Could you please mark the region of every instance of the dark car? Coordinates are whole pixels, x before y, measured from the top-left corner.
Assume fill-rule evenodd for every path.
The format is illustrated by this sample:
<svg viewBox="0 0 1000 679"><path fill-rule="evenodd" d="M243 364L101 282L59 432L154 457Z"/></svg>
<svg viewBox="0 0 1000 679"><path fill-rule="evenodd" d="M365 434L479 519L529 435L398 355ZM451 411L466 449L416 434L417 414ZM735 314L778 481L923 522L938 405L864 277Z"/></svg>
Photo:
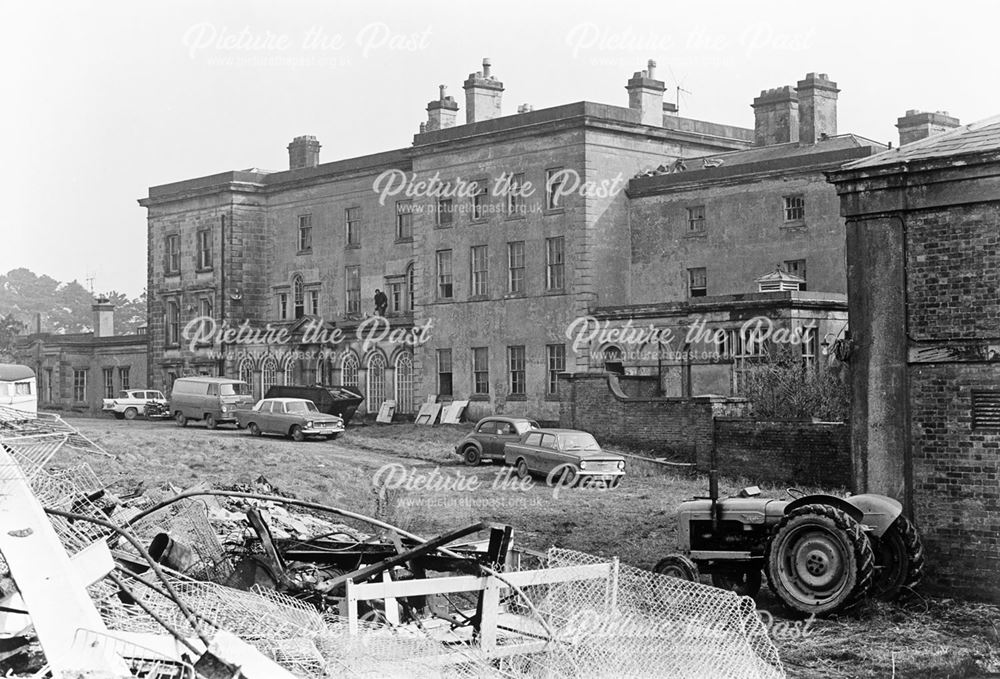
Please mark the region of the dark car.
<svg viewBox="0 0 1000 679"><path fill-rule="evenodd" d="M505 447L504 463L516 467L519 478L527 478L530 474L553 475L562 473L565 484L570 485L577 481L598 481L615 488L624 476L626 463L623 456L603 451L592 435L583 431L564 429L543 429L526 433L517 441L508 443Z"/></svg>
<svg viewBox="0 0 1000 679"><path fill-rule="evenodd" d="M311 401L305 399L289 398L265 398L258 402L252 409L235 411L238 427L248 429L252 435L259 436L263 433L273 433L291 437L296 441L303 441L306 437L313 436L334 439L345 430L341 417L322 414Z"/></svg>
<svg viewBox="0 0 1000 679"><path fill-rule="evenodd" d="M364 399L363 395L353 387L315 385L311 386L297 385L276 385L269 388L263 398L295 398L311 400L321 412L339 417L346 423L351 419Z"/></svg>
<svg viewBox="0 0 1000 679"><path fill-rule="evenodd" d="M518 441L523 433L532 429L538 429L539 425L533 420L525 418L490 416L480 420L472 431L456 445L455 453L463 457L465 464L472 466L478 465L484 460L504 461L504 447L506 443Z"/></svg>

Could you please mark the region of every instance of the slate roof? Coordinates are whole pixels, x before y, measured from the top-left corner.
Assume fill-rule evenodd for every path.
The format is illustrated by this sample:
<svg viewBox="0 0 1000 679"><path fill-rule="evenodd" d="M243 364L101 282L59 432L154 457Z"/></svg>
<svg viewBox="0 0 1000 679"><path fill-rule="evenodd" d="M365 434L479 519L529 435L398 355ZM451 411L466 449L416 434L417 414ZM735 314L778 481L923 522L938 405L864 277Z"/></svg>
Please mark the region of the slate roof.
<svg viewBox="0 0 1000 679"><path fill-rule="evenodd" d="M927 161L957 156L1000 151L1000 115L998 115L919 140L845 165L843 170L854 170L919 161Z"/></svg>

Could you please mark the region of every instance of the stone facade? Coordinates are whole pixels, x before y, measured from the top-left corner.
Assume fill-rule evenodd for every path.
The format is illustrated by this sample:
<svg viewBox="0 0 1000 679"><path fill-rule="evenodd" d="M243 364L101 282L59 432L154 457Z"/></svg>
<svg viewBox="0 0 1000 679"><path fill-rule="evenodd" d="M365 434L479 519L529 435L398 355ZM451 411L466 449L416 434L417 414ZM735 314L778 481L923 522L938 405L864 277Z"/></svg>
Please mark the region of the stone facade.
<svg viewBox="0 0 1000 679"><path fill-rule="evenodd" d="M829 175L841 196L842 211L847 220L850 317L853 347L850 358L853 389L852 448L856 451L854 476L858 491L880 492L900 499L921 530L927 547L928 584L933 588L1000 602L1000 428L995 405L1000 398L1000 307L997 300L1000 253L1000 119L996 118L910 143Z"/></svg>
<svg viewBox="0 0 1000 679"><path fill-rule="evenodd" d="M173 377L194 373L248 375L259 394L273 381L356 383L366 394L373 374L377 385L369 409L404 385L409 410L430 394L472 399L467 417L498 411L555 420L558 410L553 367L579 371L568 352L559 352L567 325L595 305L626 303L628 282L628 198L620 188L641 169L681 158L747 148L752 131L662 114L654 125L644 124L641 110L583 102L500 117L481 101L473 122L455 126L424 124L410 148L280 172L231 172L152 188L140 203L149 210L150 374L156 386L167 386ZM206 308L217 322L299 332L282 352L267 342L245 345L192 347L177 338L182 328ZM404 207L402 194L380 200L375 180L388 170L419 182L435 178L460 190L463 182L477 182L487 190L481 199L467 193L454 196L446 216L437 196L414 195ZM390 292L389 321L403 332L426 327L425 342L411 349L384 340L364 347L354 333L372 314L375 288ZM328 368L319 354L327 346L305 342L294 302L299 285L304 293L301 317L312 317L345 333ZM559 168L577 180L606 188L618 179L619 191L576 191L552 205L545 185ZM500 82L485 70L472 79L475 93L499 104ZM199 232L208 230L212 239L211 266L198 266ZM511 211L504 190L513 174L520 179L524 194ZM319 151L317 141L305 136L289 146L293 164L302 164L301 143ZM166 272L171 236L179 238L179 271ZM444 288L438 253L450 252L450 291ZM511 248L517 248L519 285L511 285ZM442 89L442 105L428 108L429 117L455 106ZM450 395L439 368L450 350ZM300 226L310 227L311 248L300 248ZM403 235L397 231L397 210L409 212ZM403 381L391 374L402 359ZM353 221L358 241L350 240L348 221ZM358 267L358 282L350 284L352 267ZM403 285L400 305L392 300Z"/></svg>

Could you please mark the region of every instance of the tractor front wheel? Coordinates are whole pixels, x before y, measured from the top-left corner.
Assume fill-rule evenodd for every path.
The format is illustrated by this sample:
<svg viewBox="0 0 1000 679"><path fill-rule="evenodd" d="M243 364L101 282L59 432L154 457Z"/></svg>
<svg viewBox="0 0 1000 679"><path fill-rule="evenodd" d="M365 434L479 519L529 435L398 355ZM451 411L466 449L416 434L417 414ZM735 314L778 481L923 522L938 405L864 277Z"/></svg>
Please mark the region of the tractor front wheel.
<svg viewBox="0 0 1000 679"><path fill-rule="evenodd" d="M698 570L696 564L687 557L679 554L674 554L661 559L653 568L653 572L658 574L676 578L693 582L698 582L699 578Z"/></svg>
<svg viewBox="0 0 1000 679"><path fill-rule="evenodd" d="M874 556L871 544L858 522L845 512L830 505L810 504L794 509L782 518L767 546L765 557L769 586L782 601L791 608L806 614L821 614L850 609L861 603L871 587L874 574Z"/></svg>
<svg viewBox="0 0 1000 679"><path fill-rule="evenodd" d="M872 595L885 600L895 600L904 589L910 590L916 587L922 579L924 564L924 555L923 546L915 525L901 514L880 538L872 538L876 571L872 587Z"/></svg>

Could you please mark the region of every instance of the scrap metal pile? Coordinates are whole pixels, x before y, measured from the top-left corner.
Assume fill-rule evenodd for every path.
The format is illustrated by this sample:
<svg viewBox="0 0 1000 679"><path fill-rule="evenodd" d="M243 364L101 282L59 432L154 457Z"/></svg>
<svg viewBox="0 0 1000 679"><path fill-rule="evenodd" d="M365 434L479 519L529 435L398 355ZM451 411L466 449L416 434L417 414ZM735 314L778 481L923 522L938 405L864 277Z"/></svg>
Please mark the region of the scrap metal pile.
<svg viewBox="0 0 1000 679"><path fill-rule="evenodd" d="M601 676L784 677L784 671L750 598L622 565L617 561L554 548L543 554L512 549L510 526L470 525L428 540L350 510L281 497L260 478L253 488L164 490L111 494L86 464L57 468L51 461L72 435L64 431L37 435L0 427L0 670L56 677L326 677L330 676L481 677L597 677Z"/></svg>

